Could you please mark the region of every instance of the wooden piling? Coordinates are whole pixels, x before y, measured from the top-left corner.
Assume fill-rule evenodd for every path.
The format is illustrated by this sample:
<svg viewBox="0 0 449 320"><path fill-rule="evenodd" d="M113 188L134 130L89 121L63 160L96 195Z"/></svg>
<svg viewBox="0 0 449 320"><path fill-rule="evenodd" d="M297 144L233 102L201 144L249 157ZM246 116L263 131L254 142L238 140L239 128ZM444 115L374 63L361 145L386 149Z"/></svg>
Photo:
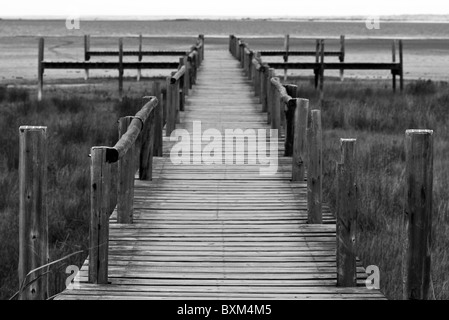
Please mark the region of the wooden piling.
<svg viewBox="0 0 449 320"><path fill-rule="evenodd" d="M407 300L424 300L429 299L430 273L431 271L431 251L432 203L433 181L433 130L407 130L405 134L406 170L405 175L406 187L405 212L404 216L405 236L403 240L402 273L403 279L403 298Z"/></svg>
<svg viewBox="0 0 449 320"><path fill-rule="evenodd" d="M357 166L356 159L356 139L341 139L341 162L337 164L337 191L336 230L337 252L336 256L337 270L337 286L342 287L351 287L356 286L357 282L356 257L356 238L357 216L357 199L356 170Z"/></svg>
<svg viewBox="0 0 449 320"><path fill-rule="evenodd" d="M294 117L294 132L293 143L292 166L292 181L304 181L305 177L305 161L307 150L307 125L308 121L309 101L308 99L296 99L296 105Z"/></svg>
<svg viewBox="0 0 449 320"><path fill-rule="evenodd" d="M184 75L177 81L179 84L179 109L180 111L184 111L185 101L185 77L186 77L184 72ZM185 65L184 57L180 57L179 60L179 68L180 68ZM177 118L178 122L179 124L179 120Z"/></svg>
<svg viewBox="0 0 449 320"><path fill-rule="evenodd" d="M48 218L46 198L47 192L47 156L46 133L47 127L35 126L21 126L19 129L19 177L19 263L18 267L19 287L24 290L19 293L19 299L24 300L44 300L48 298L48 275L45 274L48 269L42 269L27 276L30 271L36 268L43 266L49 262L48 242Z"/></svg>
<svg viewBox="0 0 449 320"><path fill-rule="evenodd" d="M308 224L322 224L322 139L321 116L321 110L311 110L311 125L309 129L308 150L308 175L307 179L308 207Z"/></svg>
<svg viewBox="0 0 449 320"><path fill-rule="evenodd" d="M124 73L123 66L123 39L121 38L119 38L119 78L118 76L119 83L119 89L118 87L119 93L119 99L121 100L123 96L123 77Z"/></svg>
<svg viewBox="0 0 449 320"><path fill-rule="evenodd" d="M91 210L90 233L89 256L89 282L96 284L108 284L108 251L109 229L110 203L111 173L111 165L106 161L107 147L93 147L91 150Z"/></svg>
<svg viewBox="0 0 449 320"><path fill-rule="evenodd" d="M132 144L126 153L119 161L118 176L119 174L118 184L117 223L133 223L133 209L134 187L134 180L136 169L135 154L136 156L135 144ZM119 138L125 134L133 118L134 117L123 117L119 119Z"/></svg>
<svg viewBox="0 0 449 320"><path fill-rule="evenodd" d="M183 64L185 67L185 74L183 78L184 78L184 85L183 87L185 91L185 96L188 96L189 94L189 89L192 88L190 82L190 72L191 68L190 63L187 56L184 56L183 59Z"/></svg>
<svg viewBox="0 0 449 320"><path fill-rule="evenodd" d="M38 53L38 79L37 92L38 90L37 97L38 101L42 101L43 95L43 81L44 69L43 65L44 57L44 38L39 38Z"/></svg>

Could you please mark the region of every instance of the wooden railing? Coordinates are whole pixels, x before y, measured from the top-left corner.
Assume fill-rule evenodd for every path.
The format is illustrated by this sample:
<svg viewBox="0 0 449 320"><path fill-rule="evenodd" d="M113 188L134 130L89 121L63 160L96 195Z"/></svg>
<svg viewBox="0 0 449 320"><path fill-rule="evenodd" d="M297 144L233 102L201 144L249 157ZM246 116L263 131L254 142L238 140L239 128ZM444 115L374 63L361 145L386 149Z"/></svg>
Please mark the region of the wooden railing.
<svg viewBox="0 0 449 320"><path fill-rule="evenodd" d="M85 37L85 52L84 57L85 61L44 61L44 38L40 38L39 42L38 59L38 100L41 101L43 97L43 91L44 81L43 76L46 69L84 69L86 73L86 79L90 69L113 69L118 70L119 96L122 97L123 93L123 75L125 69L136 69L138 72L138 77L140 80L140 71L143 69L176 69L180 66L178 62L142 62L142 56L147 55L155 56L178 55L182 57L188 57L184 63L189 65L188 68L192 70L192 74L196 77L196 70L203 59L204 53L204 35L199 35L197 41L190 49L190 51L172 51L168 52L160 51L123 51L123 39L119 37L119 41L118 51L90 51L90 36ZM91 56L118 56L118 62L113 62L89 61ZM123 56L133 56L135 55L139 57L139 61L135 62L123 62Z"/></svg>
<svg viewBox="0 0 449 320"><path fill-rule="evenodd" d="M324 70L340 70L340 75L342 80L344 70L389 70L392 75L392 83L393 91L396 91L396 77L399 76L399 80L400 90L403 91L404 82L403 73L403 49L402 40L398 40L399 53L398 62L396 56L396 40L392 41L392 63L368 62L344 62L345 51L344 46L344 37L342 37L342 47L340 52L330 51L325 51L325 43L324 39L316 39L316 51L299 51L297 55L307 55L316 57L316 62L274 62L266 63L268 68L279 69L313 69L315 76L315 88L319 88L322 95L324 88ZM256 57L258 63L263 65L261 55L278 55L285 53L287 51L261 51L259 52L251 50L248 44L242 39L231 35L229 47L232 54L241 61L241 66L246 70L247 74L251 74L252 64L253 58ZM323 61L325 56L339 56L340 62L332 63Z"/></svg>
<svg viewBox="0 0 449 320"><path fill-rule="evenodd" d="M323 224L322 211L322 142L321 112L319 109L309 108L309 101L301 98L296 85L283 84L274 75L274 70L261 61L259 52L252 53L236 38L230 35L229 50L239 61L244 72L253 83L255 96L259 96L263 112L267 112L267 121L273 129L285 129L285 156L292 156L292 181L304 181L307 166L307 192L308 224ZM407 130L405 134L406 168L405 167L406 184L405 188L406 202L404 220L406 236L402 240L403 254L402 265L403 299L427 299L430 285L430 265L433 169L433 130ZM336 255L337 287L352 287L357 285L356 248L357 220L357 166L356 139L341 139L341 160L336 164L337 198L335 211L336 223Z"/></svg>
<svg viewBox="0 0 449 320"><path fill-rule="evenodd" d="M89 282L106 284L108 280L108 258L109 216L117 206L117 223L133 223L133 218L134 180L136 171L136 163L139 163L139 180L152 180L152 164L154 145L161 142L154 139L156 128L160 129L158 123L162 122L160 111L156 111L158 107L158 100L154 97L149 97L150 101L133 117L126 117L120 118L119 123L120 140L112 147L92 147L91 152L91 219L89 263ZM136 143L140 135L140 145ZM159 136L163 135L159 131Z"/></svg>

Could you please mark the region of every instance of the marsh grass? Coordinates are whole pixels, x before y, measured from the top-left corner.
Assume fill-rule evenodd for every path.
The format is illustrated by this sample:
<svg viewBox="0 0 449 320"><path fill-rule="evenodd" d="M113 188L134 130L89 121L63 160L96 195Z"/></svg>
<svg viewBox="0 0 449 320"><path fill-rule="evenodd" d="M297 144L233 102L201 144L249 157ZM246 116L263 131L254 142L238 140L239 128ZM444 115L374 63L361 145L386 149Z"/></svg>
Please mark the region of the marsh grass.
<svg viewBox="0 0 449 320"><path fill-rule="evenodd" d="M358 202L359 206L357 252L365 267L372 264L379 266L381 275L381 289L389 299L402 299L401 266L401 240L404 235L403 222L405 191L404 185L405 163L404 138L405 130L418 128L434 130L434 180L432 246L432 279L435 299L449 299L449 235L449 164L449 89L448 84L422 80L408 83L403 94L393 94L390 88L381 83L348 80L342 83L338 82L325 83L325 97L322 103L323 145L324 197L334 211L336 199L335 164L339 157L339 138L357 138L358 170ZM318 94L310 84L298 81L301 97L310 99L311 107L318 108Z"/></svg>
<svg viewBox="0 0 449 320"><path fill-rule="evenodd" d="M114 82L111 86L97 88L87 87L81 89L49 90L44 101L38 102L31 97L31 93L24 89L0 87L0 126L2 130L0 141L2 148L0 155L0 237L0 299L8 299L17 291L19 284L17 276L18 256L18 185L19 125L42 125L47 127L48 180L47 201L49 220L49 234L50 260L52 261L79 250L84 252L50 268L50 296L65 288L65 280L68 275L64 272L68 265L81 266L87 256L90 210L90 147L97 145L114 145L118 138L117 121L120 116L133 115L142 107L141 96L148 95L148 88L152 88L148 82L134 85L135 90L128 92L129 96L124 98L123 102L117 102Z"/></svg>

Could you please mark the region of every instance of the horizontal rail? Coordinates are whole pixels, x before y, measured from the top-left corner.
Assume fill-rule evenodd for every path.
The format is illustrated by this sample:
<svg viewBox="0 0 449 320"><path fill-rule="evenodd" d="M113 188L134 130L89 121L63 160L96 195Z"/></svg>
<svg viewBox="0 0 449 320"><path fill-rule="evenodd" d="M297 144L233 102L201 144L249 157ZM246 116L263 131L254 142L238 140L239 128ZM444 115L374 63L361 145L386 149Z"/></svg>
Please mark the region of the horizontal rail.
<svg viewBox="0 0 449 320"><path fill-rule="evenodd" d="M181 56L186 55L190 52L188 51L177 50L173 51L123 51L123 56ZM86 53L90 56L119 56L120 53L117 51L89 51Z"/></svg>
<svg viewBox="0 0 449 320"><path fill-rule="evenodd" d="M121 68L126 69L138 69L136 68L145 69L174 69L178 68L179 64L178 62L122 62L124 63L116 62L79 62L43 61L42 65L44 69L104 69L117 69Z"/></svg>
<svg viewBox="0 0 449 320"><path fill-rule="evenodd" d="M278 92L279 93L279 97L283 103L287 104L288 105L290 103L295 103L296 105L296 101L289 95L288 95L287 91L280 81L279 78L275 77L273 78L271 78L270 81L271 83Z"/></svg>
<svg viewBox="0 0 449 320"><path fill-rule="evenodd" d="M258 52L260 52L262 56L284 56L288 53L288 56L316 56L316 51L294 51L274 50L262 50ZM342 55L342 51L328 51L323 53L326 56L337 56L337 57Z"/></svg>
<svg viewBox="0 0 449 320"><path fill-rule="evenodd" d="M171 78L170 82L173 84L180 80L181 77L184 76L184 75L186 71L186 67L184 66L182 66Z"/></svg>
<svg viewBox="0 0 449 320"><path fill-rule="evenodd" d="M396 70L398 71L402 68L400 63L343 63L326 63L300 62L289 62L285 63L281 62L276 62L274 63L268 63L271 68L278 69L282 69L286 68L291 69L320 69L322 65L326 70L339 70L343 69L350 70Z"/></svg>
<svg viewBox="0 0 449 320"><path fill-rule="evenodd" d="M158 99L156 97L152 97L150 101L145 104L139 112L137 112L130 124L126 132L115 145L114 147L108 149L106 156L106 161L110 163L116 162L122 158L135 142L143 128L144 124L149 116L153 112L155 108L158 103Z"/></svg>

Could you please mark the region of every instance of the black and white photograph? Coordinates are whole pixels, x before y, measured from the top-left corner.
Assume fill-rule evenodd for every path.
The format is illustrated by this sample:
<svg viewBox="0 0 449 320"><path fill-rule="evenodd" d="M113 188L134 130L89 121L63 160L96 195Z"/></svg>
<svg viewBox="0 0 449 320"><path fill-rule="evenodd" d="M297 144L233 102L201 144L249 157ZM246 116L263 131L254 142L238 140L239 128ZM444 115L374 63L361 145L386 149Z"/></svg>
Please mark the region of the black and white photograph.
<svg viewBox="0 0 449 320"><path fill-rule="evenodd" d="M164 317L199 318L241 317L281 318L282 302L297 311L303 300L449 300L449 1L328 0L224 1L184 0L156 1L80 0L6 0L0 6L0 300L151 300Z"/></svg>

